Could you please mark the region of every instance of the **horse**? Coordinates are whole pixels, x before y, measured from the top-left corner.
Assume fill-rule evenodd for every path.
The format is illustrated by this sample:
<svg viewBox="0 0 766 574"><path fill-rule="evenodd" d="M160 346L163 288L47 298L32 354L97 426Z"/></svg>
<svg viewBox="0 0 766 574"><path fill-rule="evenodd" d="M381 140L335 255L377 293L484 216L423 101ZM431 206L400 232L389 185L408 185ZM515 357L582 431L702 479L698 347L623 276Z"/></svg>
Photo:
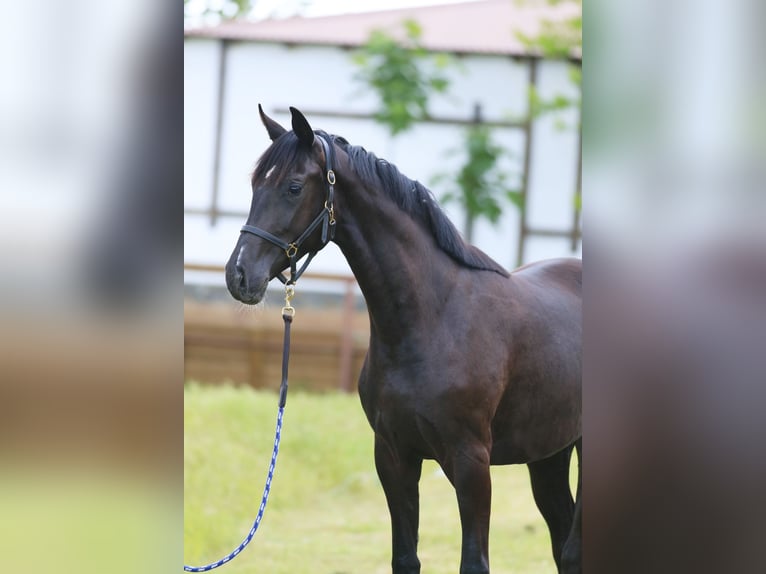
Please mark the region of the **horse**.
<svg viewBox="0 0 766 574"><path fill-rule="evenodd" d="M419 483L423 459L435 459L456 491L462 534L460 574L489 573L488 539L491 501L490 465L527 464L534 500L549 528L554 562L561 573L581 572L581 334L582 268L580 259L557 259L526 265L510 273L478 248L465 243L427 188L405 176L395 166L343 138L312 129L302 112L291 107L291 132L266 115L259 104L259 114L272 142L258 161L252 177L252 200L249 215L225 269L226 284L232 296L246 305L261 302L268 283L277 276L290 288L314 255L333 240L345 256L366 301L370 324L369 348L357 383L361 404L374 433L374 462L390 510L393 574L415 574L421 572L418 555ZM578 453L578 482L575 502L569 484L569 467L574 447ZM306 255L308 261L299 269L296 262ZM289 266L290 279L281 275Z"/></svg>

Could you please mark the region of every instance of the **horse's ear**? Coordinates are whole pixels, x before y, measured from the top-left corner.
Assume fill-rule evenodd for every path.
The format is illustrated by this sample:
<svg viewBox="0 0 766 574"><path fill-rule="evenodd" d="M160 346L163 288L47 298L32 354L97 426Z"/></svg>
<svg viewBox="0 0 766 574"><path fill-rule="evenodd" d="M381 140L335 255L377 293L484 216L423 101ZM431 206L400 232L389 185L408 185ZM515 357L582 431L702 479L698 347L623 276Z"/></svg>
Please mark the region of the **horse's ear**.
<svg viewBox="0 0 766 574"><path fill-rule="evenodd" d="M274 120L268 117L264 112L261 104L258 104L258 108L259 112L262 122L266 128L271 141L275 141L278 137L287 132L287 130Z"/></svg>
<svg viewBox="0 0 766 574"><path fill-rule="evenodd" d="M314 140L314 134L310 125L302 113L294 107L289 107L292 115L292 124L293 130L302 145L310 149L313 144Z"/></svg>

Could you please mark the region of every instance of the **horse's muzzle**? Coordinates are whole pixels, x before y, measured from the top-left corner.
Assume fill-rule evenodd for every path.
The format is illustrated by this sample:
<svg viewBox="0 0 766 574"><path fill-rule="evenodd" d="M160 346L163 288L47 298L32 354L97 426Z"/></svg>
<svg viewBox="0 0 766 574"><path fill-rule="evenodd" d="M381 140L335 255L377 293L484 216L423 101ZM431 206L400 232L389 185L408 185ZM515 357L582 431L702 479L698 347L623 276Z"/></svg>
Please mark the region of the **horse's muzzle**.
<svg viewBox="0 0 766 574"><path fill-rule="evenodd" d="M248 276L244 268L238 265L235 265L226 267L226 281L227 287L231 295L237 300L245 304L254 305L258 303L263 299L268 283L268 277L258 280L251 280Z"/></svg>

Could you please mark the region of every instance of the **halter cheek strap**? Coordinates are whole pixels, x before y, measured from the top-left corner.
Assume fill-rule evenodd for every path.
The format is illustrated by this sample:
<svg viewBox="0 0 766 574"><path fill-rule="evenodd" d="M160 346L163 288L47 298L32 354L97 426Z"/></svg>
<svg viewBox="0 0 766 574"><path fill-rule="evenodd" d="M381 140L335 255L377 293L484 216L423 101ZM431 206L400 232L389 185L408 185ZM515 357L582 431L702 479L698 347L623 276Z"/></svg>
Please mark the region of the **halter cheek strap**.
<svg viewBox="0 0 766 574"><path fill-rule="evenodd" d="M288 243L268 232L255 226L245 225L241 226L241 232L250 233L268 241L284 250L290 265L290 278L285 277L283 273L278 273L277 277L284 285L293 285L305 271L311 261L322 248L334 238L336 226L334 210L334 196L335 174L333 170L334 160L334 149L330 136L323 132L317 132L318 138L324 148L326 163L326 171L325 176L327 187L326 199L322 210L295 241ZM317 228L322 225L321 238L322 244L320 248L309 253L307 258L300 268L297 267L300 247Z"/></svg>

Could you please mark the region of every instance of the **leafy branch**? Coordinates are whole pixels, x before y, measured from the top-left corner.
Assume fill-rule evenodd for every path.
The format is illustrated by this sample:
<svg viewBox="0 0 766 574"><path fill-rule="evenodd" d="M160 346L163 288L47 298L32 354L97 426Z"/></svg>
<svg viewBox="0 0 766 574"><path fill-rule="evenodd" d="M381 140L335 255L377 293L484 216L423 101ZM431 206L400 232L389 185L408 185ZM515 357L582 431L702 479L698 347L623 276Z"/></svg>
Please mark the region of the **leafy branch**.
<svg viewBox="0 0 766 574"><path fill-rule="evenodd" d="M548 59L566 59L582 49L582 19L581 10L578 15L558 20L542 20L538 35L530 36L517 31L516 36L527 48L537 50ZM549 0L551 4L557 3Z"/></svg>
<svg viewBox="0 0 766 574"><path fill-rule="evenodd" d="M567 59L578 53L582 53L582 17L581 0L576 1L580 8L577 14L562 19L541 21L539 32L533 36L527 35L517 31L516 36L525 46L528 50L538 52L544 57L550 59ZM576 88L577 96L573 97L557 94L547 99L541 96L534 86L530 86L530 114L532 118L538 117L543 114L559 112L581 106L581 88L582 74L581 65L571 63L569 73L570 80ZM562 0L547 0L552 5L560 4Z"/></svg>
<svg viewBox="0 0 766 574"><path fill-rule="evenodd" d="M381 106L374 115L375 119L388 127L392 136L407 130L416 122L429 116L427 108L430 93L445 93L450 85L444 70L449 64L449 58L443 54L432 55L421 44L422 29L416 21L406 19L403 23L404 40L400 41L381 30L374 30L366 43L351 58L360 69L354 78L379 96Z"/></svg>
<svg viewBox="0 0 766 574"><path fill-rule="evenodd" d="M440 198L445 203L456 202L462 206L466 216L464 230L466 240L471 242L474 224L477 219L485 218L494 224L498 222L503 210L503 202L508 200L520 209L524 208L522 193L518 189L508 186L508 175L499 168L498 163L505 150L493 140L491 128L478 122L466 129L463 148L466 153L465 161L456 174L440 174L431 180L435 184L447 181L452 182L452 188ZM451 150L453 154L459 150Z"/></svg>

